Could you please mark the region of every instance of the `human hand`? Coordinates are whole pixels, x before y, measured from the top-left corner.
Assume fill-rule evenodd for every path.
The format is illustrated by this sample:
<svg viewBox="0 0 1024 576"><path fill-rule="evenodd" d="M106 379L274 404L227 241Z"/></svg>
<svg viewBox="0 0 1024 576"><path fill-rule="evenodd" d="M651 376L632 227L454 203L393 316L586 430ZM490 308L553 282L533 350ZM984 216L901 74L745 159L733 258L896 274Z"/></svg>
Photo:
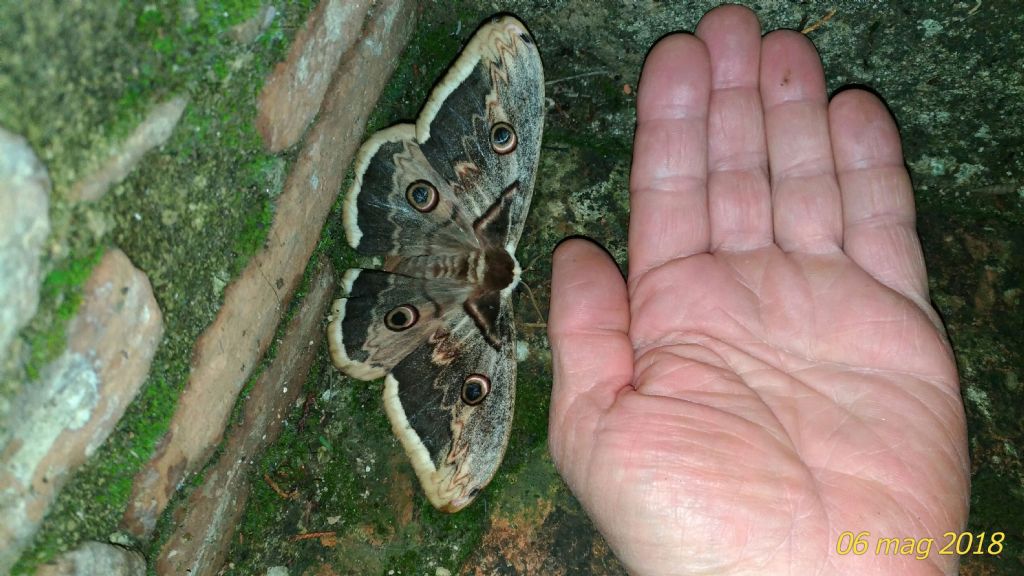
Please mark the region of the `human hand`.
<svg viewBox="0 0 1024 576"><path fill-rule="evenodd" d="M693 35L674 35L661 40L647 57L638 92L638 118L630 188L629 275L626 283L603 250L583 240L566 241L555 251L549 333L555 362L549 445L558 469L627 568L638 574L952 574L958 558L937 554L945 532L961 531L966 521L969 478L964 416L954 360L938 317L929 304L926 272L915 227L913 195L894 122L877 98L861 90L848 90L827 101L821 64L811 43L799 33L779 30L763 37L751 11L730 5L707 13ZM875 554L876 538L936 538L929 557ZM872 548L863 555L838 555L837 540L846 532L870 532Z"/></svg>

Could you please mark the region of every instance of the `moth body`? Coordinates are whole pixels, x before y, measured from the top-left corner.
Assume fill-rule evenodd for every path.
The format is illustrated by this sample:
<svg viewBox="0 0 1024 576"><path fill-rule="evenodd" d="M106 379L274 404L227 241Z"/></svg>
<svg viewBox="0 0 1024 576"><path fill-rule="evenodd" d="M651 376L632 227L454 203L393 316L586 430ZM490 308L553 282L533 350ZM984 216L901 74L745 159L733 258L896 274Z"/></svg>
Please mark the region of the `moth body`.
<svg viewBox="0 0 1024 576"><path fill-rule="evenodd" d="M385 263L384 270L400 274L428 279L437 279L450 280L476 286L483 292L501 292L507 290L511 292L519 283L521 270L515 256L504 247L491 247L486 249L476 249L457 254L429 255L421 255L391 258Z"/></svg>

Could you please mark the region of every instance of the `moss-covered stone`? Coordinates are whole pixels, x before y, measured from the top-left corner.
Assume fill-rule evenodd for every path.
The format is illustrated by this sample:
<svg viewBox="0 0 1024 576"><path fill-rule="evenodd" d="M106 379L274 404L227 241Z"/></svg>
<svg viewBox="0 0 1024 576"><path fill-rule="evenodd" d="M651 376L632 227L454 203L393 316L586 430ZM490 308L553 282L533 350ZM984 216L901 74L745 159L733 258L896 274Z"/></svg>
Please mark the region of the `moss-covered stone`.
<svg viewBox="0 0 1024 576"><path fill-rule="evenodd" d="M285 2L272 26L250 45L237 45L228 34L230 27L257 13L261 2L204 2L42 3L4 5L0 44L17 48L0 65L0 123L25 135L49 168L54 182L50 249L45 266L50 270L44 306L22 335L31 356L11 381L27 381L62 343L62 325L73 312L77 288L88 274L88 263L110 243L118 244L150 277L168 328L146 385L110 439L61 494L35 544L13 573L29 573L34 565L86 538L105 540L115 530L130 490L133 472L145 461L162 435L186 379L193 341L217 311L223 288L262 244L272 214L271 203L281 186L284 163L264 153L253 127L254 101L269 67L280 59L292 32L312 5L310 1ZM171 139L162 149L150 153L129 178L96 203L74 204L67 199L71 184L99 165L157 101L180 92L189 95L190 105Z"/></svg>

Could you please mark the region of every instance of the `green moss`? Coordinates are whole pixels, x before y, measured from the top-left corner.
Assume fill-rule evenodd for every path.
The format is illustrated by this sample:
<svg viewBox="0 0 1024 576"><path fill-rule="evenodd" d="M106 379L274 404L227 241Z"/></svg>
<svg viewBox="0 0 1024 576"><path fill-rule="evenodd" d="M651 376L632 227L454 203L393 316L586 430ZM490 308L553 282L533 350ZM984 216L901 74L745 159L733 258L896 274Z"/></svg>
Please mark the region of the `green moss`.
<svg viewBox="0 0 1024 576"><path fill-rule="evenodd" d="M232 251L236 256L232 271L232 276L242 271L250 258L263 247L267 233L273 221L274 212L272 202L264 202L259 204L257 208L244 217L243 227L232 243Z"/></svg>
<svg viewBox="0 0 1024 576"><path fill-rule="evenodd" d="M23 334L30 348L30 358L25 370L29 380L37 380L43 366L52 361L63 351L66 344L66 325L74 316L81 302L81 288L102 257L104 250L102 246L97 246L91 252L79 257L73 257L61 262L59 266L51 270L43 280L40 295L40 309L44 312L35 318L25 330Z"/></svg>
<svg viewBox="0 0 1024 576"><path fill-rule="evenodd" d="M253 125L255 98L270 67L283 56L287 40L311 6L312 0L277 3L278 17L253 45L240 46L231 39L227 28L254 14L262 2L195 2L195 12L176 2L122 2L114 11L107 2L78 5L69 13L44 4L14 15L15 28L0 26L0 44L18 46L18 59L5 59L0 71L0 122L27 135L49 167L54 180L54 244L68 243L71 254L92 254L110 243L118 244L149 277L164 318L165 335L152 364L150 377L108 440L61 492L33 545L14 569L14 574L32 574L35 565L87 538L106 540L123 514L135 474L163 436L187 378L194 341L215 316L224 286L263 244L273 215L272 203L282 187L286 161L265 153ZM72 180L100 162L112 144L129 134L152 105L182 92L189 96L189 104L169 143L149 155L130 177L95 204L72 206L61 200ZM73 289L89 272L77 257L55 262L46 289L65 295L42 302L39 328L28 334L34 357L30 367L34 374L62 346L62 323L77 307ZM31 100L12 96L10 82L33 82L31 63L44 61L69 78L54 95L43 90ZM81 30L101 30L90 39L90 48L75 57L54 48L81 36ZM75 223L98 217L108 225L98 234ZM96 95L77 90L83 82L103 87ZM3 35L20 27L25 34L9 39ZM38 86L54 85L54 81L35 81Z"/></svg>

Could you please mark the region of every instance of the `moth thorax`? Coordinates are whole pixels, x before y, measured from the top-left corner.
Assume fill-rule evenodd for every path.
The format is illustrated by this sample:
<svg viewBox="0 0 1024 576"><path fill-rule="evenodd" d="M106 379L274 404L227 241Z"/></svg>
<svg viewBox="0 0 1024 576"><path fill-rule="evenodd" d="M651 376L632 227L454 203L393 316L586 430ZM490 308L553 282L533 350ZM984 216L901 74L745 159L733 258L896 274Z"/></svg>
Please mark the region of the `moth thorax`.
<svg viewBox="0 0 1024 576"><path fill-rule="evenodd" d="M516 261L506 250L499 248L491 248L481 254L476 282L485 292L499 292L515 281Z"/></svg>

